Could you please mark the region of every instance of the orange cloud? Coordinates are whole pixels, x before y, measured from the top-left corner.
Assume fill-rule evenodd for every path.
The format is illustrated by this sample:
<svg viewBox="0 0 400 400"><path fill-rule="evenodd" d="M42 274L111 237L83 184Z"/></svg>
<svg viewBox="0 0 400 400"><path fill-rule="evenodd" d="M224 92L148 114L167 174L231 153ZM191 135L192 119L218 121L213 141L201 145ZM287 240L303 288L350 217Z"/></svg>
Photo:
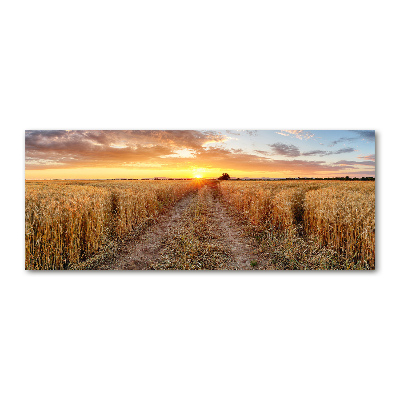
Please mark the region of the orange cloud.
<svg viewBox="0 0 400 400"><path fill-rule="evenodd" d="M148 174L153 170L174 172L174 177L180 173L186 176L187 172L200 169L211 172L222 170L235 172L235 176L241 172L248 174L260 174L266 176L270 174L281 174L282 176L305 175L357 173L361 167L366 169L371 168L369 175L374 173L374 162L366 156L364 161L342 161L330 164L320 159L309 161L298 159L304 155L339 154L354 151L354 149L346 148L336 152L311 151L302 154L297 146L278 143L270 145L270 151L258 150L247 152L242 149L228 149L225 144L228 139L226 135L211 131L180 130L157 131L72 131L26 131L26 169L31 174L35 171L42 171L47 176L51 176L51 171L63 171L73 170L72 174L83 176L83 172L77 169L110 171L105 175L109 178L112 170L119 174L123 171L133 174L137 171ZM293 135L309 139L311 134L301 131L282 131L282 135ZM272 157L276 154L281 157L294 157L296 160L281 160ZM209 146L210 143L219 144L218 146ZM54 176L60 176L55 172Z"/></svg>

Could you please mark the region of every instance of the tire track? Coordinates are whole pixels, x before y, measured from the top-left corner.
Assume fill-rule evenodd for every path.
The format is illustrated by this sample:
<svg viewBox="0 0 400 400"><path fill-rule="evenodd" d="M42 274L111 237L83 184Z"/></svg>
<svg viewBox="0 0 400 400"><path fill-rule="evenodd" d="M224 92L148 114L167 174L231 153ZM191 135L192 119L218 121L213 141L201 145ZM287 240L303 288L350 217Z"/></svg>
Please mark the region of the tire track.
<svg viewBox="0 0 400 400"><path fill-rule="evenodd" d="M264 260L260 259L256 251L257 247L253 240L246 236L243 229L229 213L224 205L219 201L219 191L216 184L206 186L182 199L168 212L162 216L140 236L126 241L119 246L112 260L105 261L96 269L117 269L122 270L159 269L168 270L172 269L237 270L270 269Z"/></svg>
<svg viewBox="0 0 400 400"><path fill-rule="evenodd" d="M229 214L224 206L219 200L219 193L217 187L209 185L200 190L199 196L195 199L182 217L180 226L175 227L158 261L152 265L150 269L174 269L241 270L260 269L261 261L256 253L255 246L250 239L243 235L243 231L233 218Z"/></svg>
<svg viewBox="0 0 400 400"><path fill-rule="evenodd" d="M159 217L158 221L150 227L138 238L126 242L119 248L117 257L111 262L98 267L97 269L112 269L131 270L146 269L158 260L167 240L166 240L181 222L184 212L197 195L192 193L178 202L169 212Z"/></svg>

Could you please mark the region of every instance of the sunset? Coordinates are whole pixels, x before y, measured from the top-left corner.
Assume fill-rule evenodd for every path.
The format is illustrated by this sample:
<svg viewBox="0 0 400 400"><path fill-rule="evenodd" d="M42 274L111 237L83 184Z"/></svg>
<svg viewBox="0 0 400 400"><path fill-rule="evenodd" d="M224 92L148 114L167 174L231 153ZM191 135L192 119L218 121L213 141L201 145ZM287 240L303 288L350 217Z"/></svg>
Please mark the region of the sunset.
<svg viewBox="0 0 400 400"><path fill-rule="evenodd" d="M127 131L63 130L33 131L27 130L25 134L25 144L26 180L55 179L136 179L157 177L178 178L215 178L226 172L237 178L280 178L313 177L319 178L347 176L352 177L375 177L375 132L366 130L313 131L297 130L177 130L155 131Z"/></svg>
<svg viewBox="0 0 400 400"><path fill-rule="evenodd" d="M399 233L399 154L400 58L397 50L400 33L398 1L286 1L170 0L99 2L85 1L7 1L2 4L3 53L2 72L2 223L2 335L0 400L400 400L398 306L400 302Z"/></svg>
<svg viewBox="0 0 400 400"><path fill-rule="evenodd" d="M204 130L128 131L53 130L54 131L25 131L25 153L26 269L130 270L157 269L189 270L198 269L218 270L275 269L375 269L375 132L371 130L312 131L300 130Z"/></svg>

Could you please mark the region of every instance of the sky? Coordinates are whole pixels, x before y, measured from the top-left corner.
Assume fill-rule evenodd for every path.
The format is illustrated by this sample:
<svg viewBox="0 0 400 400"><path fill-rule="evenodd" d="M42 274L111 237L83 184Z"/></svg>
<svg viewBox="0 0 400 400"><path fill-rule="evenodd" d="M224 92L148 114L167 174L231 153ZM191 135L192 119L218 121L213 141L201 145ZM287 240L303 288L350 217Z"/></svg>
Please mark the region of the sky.
<svg viewBox="0 0 400 400"><path fill-rule="evenodd" d="M25 179L102 179L167 177L172 178L217 177L226 171L231 177L276 178L299 177L331 177L348 176L352 177L375 176L375 132L371 130L164 130L123 131L119 130L26 130L25 135Z"/></svg>

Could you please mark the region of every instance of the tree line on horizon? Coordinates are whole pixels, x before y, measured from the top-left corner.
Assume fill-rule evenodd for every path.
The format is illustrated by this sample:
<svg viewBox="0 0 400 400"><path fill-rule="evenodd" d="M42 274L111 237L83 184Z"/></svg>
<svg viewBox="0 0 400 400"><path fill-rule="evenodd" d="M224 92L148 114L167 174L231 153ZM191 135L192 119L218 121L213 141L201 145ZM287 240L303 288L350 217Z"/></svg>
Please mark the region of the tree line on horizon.
<svg viewBox="0 0 400 400"><path fill-rule="evenodd" d="M318 178L320 177L315 178L307 177L287 178L283 178L281 179L290 180L311 180L309 179L316 180L343 180L348 181L352 180L357 181L375 181L375 177L366 177L356 178L358 177L351 178L348 176L344 176L346 177L334 177ZM220 180L229 180L231 179L229 174L228 173L224 173L217 179ZM251 179L258 180L262 178L260 178L249 178ZM236 178L239 179L243 179L241 178Z"/></svg>

